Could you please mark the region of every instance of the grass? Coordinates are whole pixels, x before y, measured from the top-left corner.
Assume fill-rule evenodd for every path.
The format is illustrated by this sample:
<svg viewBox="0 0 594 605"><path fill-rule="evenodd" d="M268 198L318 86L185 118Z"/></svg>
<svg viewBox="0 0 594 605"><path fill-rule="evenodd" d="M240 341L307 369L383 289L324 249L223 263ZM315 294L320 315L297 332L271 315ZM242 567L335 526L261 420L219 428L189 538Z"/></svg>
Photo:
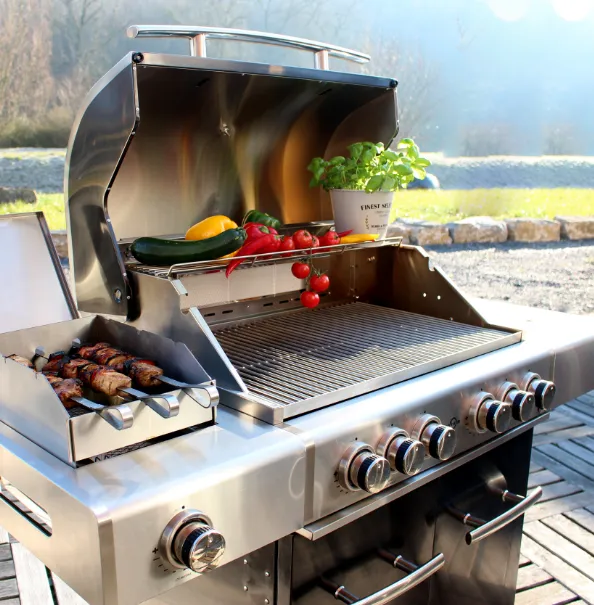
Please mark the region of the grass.
<svg viewBox="0 0 594 605"><path fill-rule="evenodd" d="M452 190L415 190L399 192L395 197L395 204L392 210L392 219L400 218L419 219L437 222L449 222L475 216L490 216L497 219L526 217L533 218L553 218L559 215L594 216L594 189L561 188L557 189L499 189Z"/></svg>
<svg viewBox="0 0 594 605"><path fill-rule="evenodd" d="M51 230L62 230L66 228L64 204L64 196L62 193L56 194L37 193L38 200L35 204L31 204L23 202L18 202L6 204L0 204L0 214L22 213L39 211L43 211L47 222Z"/></svg>
<svg viewBox="0 0 594 605"><path fill-rule="evenodd" d="M415 190L399 192L396 196L392 215L393 219L400 218L419 219L444 223L474 216L490 216L497 218L529 217L534 218L553 218L558 215L594 216L594 189L477 189L468 191L454 190ZM65 220L63 194L46 194L40 193L36 204L28 204L21 202L9 204L0 204L0 214L43 210L51 230L65 229Z"/></svg>

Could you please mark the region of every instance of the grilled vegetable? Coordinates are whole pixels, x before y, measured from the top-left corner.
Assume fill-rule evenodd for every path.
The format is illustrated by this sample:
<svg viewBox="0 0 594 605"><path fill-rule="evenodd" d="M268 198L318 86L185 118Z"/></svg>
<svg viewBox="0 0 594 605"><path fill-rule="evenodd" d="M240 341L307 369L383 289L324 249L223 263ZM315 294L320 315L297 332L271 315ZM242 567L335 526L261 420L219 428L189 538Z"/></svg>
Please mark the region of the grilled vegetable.
<svg viewBox="0 0 594 605"><path fill-rule="evenodd" d="M200 241L214 237L230 229L235 229L239 226L233 221L227 217L222 215L215 215L207 218L192 226L187 232L185 236L186 240Z"/></svg>
<svg viewBox="0 0 594 605"><path fill-rule="evenodd" d="M273 228L277 230L282 227L282 222L276 218L266 213L255 210L251 210L245 215L243 219L242 224L251 223L258 223L265 226Z"/></svg>
<svg viewBox="0 0 594 605"><path fill-rule="evenodd" d="M149 237L142 237L134 241L130 248L132 255L139 261L146 264L160 266L217 259L239 250L246 240L246 234L243 228L227 230L216 236L198 241L171 240Z"/></svg>
<svg viewBox="0 0 594 605"><path fill-rule="evenodd" d="M350 244L366 242L371 241L375 241L379 238L379 234L352 234L340 238L340 244Z"/></svg>

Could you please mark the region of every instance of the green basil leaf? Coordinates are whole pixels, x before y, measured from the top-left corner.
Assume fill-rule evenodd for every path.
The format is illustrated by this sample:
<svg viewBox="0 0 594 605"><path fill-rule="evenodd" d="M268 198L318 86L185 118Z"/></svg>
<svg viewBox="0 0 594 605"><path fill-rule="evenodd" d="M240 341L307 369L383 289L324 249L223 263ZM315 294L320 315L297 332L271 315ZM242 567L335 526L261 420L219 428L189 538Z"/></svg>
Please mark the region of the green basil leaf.
<svg viewBox="0 0 594 605"><path fill-rule="evenodd" d="M393 171L397 173L399 175L404 177L405 176L412 175L413 173L412 168L407 164L400 164L393 167Z"/></svg>
<svg viewBox="0 0 594 605"><path fill-rule="evenodd" d="M392 161L396 161L399 159L400 155L392 150L388 149L383 152L383 156L388 159Z"/></svg>
<svg viewBox="0 0 594 605"><path fill-rule="evenodd" d="M405 139L400 140L397 146L398 148L409 147L413 145L414 145L414 141L412 139L408 138L403 138Z"/></svg>
<svg viewBox="0 0 594 605"><path fill-rule="evenodd" d="M417 168L414 164L412 167L412 171L415 178L421 180L425 179L426 175L426 171L422 168Z"/></svg>
<svg viewBox="0 0 594 605"><path fill-rule="evenodd" d="M383 182L381 186L381 190L384 191L391 191L395 189L397 184L395 179L394 178L390 176L386 176L383 180Z"/></svg>
<svg viewBox="0 0 594 605"><path fill-rule="evenodd" d="M431 165L431 163L428 159L421 157L420 157L415 160L414 165L417 167L423 167L421 168L427 167Z"/></svg>
<svg viewBox="0 0 594 605"><path fill-rule="evenodd" d="M346 159L342 156L336 156L329 161L329 164L332 166L336 166L340 164L344 164L345 160Z"/></svg>
<svg viewBox="0 0 594 605"><path fill-rule="evenodd" d="M366 190L372 192L377 191L381 186L384 179L385 178L381 175L376 175L372 177L371 177L367 183Z"/></svg>

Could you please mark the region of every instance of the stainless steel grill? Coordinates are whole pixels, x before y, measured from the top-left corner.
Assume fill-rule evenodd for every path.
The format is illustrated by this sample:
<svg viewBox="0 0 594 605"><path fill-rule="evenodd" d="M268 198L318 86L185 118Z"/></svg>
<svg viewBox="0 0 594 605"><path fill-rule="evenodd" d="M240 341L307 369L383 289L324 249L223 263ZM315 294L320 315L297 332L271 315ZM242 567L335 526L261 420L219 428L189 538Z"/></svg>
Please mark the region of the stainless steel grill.
<svg viewBox="0 0 594 605"><path fill-rule="evenodd" d="M312 312L306 310L260 319L215 332L216 337L250 391L270 405L290 406L297 403L318 407L345 399L342 389L357 387L357 394L406 380L517 342L521 336L503 331L478 327L360 302L324 307Z"/></svg>

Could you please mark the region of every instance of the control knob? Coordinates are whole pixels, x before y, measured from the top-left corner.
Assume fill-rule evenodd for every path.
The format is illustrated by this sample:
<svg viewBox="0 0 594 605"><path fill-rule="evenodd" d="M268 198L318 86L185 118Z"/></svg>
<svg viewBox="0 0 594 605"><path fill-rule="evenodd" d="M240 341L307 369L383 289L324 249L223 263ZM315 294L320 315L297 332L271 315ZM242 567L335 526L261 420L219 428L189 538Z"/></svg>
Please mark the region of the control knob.
<svg viewBox="0 0 594 605"><path fill-rule="evenodd" d="M208 517L199 511L193 510L184 510L177 514L169 523L161 535L159 546L160 556L175 568L187 568L195 572L204 573L214 569L219 565L221 558L224 553L226 544L223 535L212 527L212 523Z"/></svg>
<svg viewBox="0 0 594 605"><path fill-rule="evenodd" d="M377 453L387 459L392 470L407 475L416 475L422 468L425 457L425 449L423 445L420 441L410 438L406 432L398 428L393 428L382 436L376 448Z"/></svg>
<svg viewBox="0 0 594 605"><path fill-rule="evenodd" d="M363 490L373 494L383 490L390 478L390 466L388 460L381 456L375 454L372 448L368 445L360 443L354 443L345 452L339 464L338 473L338 481L342 487L351 491Z"/></svg>
<svg viewBox="0 0 594 605"><path fill-rule="evenodd" d="M456 435L455 430L451 427L443 425L437 416L424 415L419 420L415 426L412 435L413 438L417 439L424 445L428 455L439 460L444 461L449 459L454 454L456 445Z"/></svg>
<svg viewBox="0 0 594 605"><path fill-rule="evenodd" d="M525 390L534 394L536 405L541 411L550 411L556 391L556 387L554 383L550 381L544 380L538 374L530 372L526 375L522 381L522 385Z"/></svg>
<svg viewBox="0 0 594 605"><path fill-rule="evenodd" d="M509 428L512 416L512 409L510 404L495 400L494 396L486 392L482 391L472 398L468 414L468 425L471 430L478 433L483 433L488 430L495 433L503 433Z"/></svg>
<svg viewBox="0 0 594 605"><path fill-rule="evenodd" d="M517 384L510 382L505 382L497 391L495 394L500 401L511 404L512 410L512 415L515 420L522 422L527 421L535 415L536 411L536 404L534 394L526 391L520 390Z"/></svg>

